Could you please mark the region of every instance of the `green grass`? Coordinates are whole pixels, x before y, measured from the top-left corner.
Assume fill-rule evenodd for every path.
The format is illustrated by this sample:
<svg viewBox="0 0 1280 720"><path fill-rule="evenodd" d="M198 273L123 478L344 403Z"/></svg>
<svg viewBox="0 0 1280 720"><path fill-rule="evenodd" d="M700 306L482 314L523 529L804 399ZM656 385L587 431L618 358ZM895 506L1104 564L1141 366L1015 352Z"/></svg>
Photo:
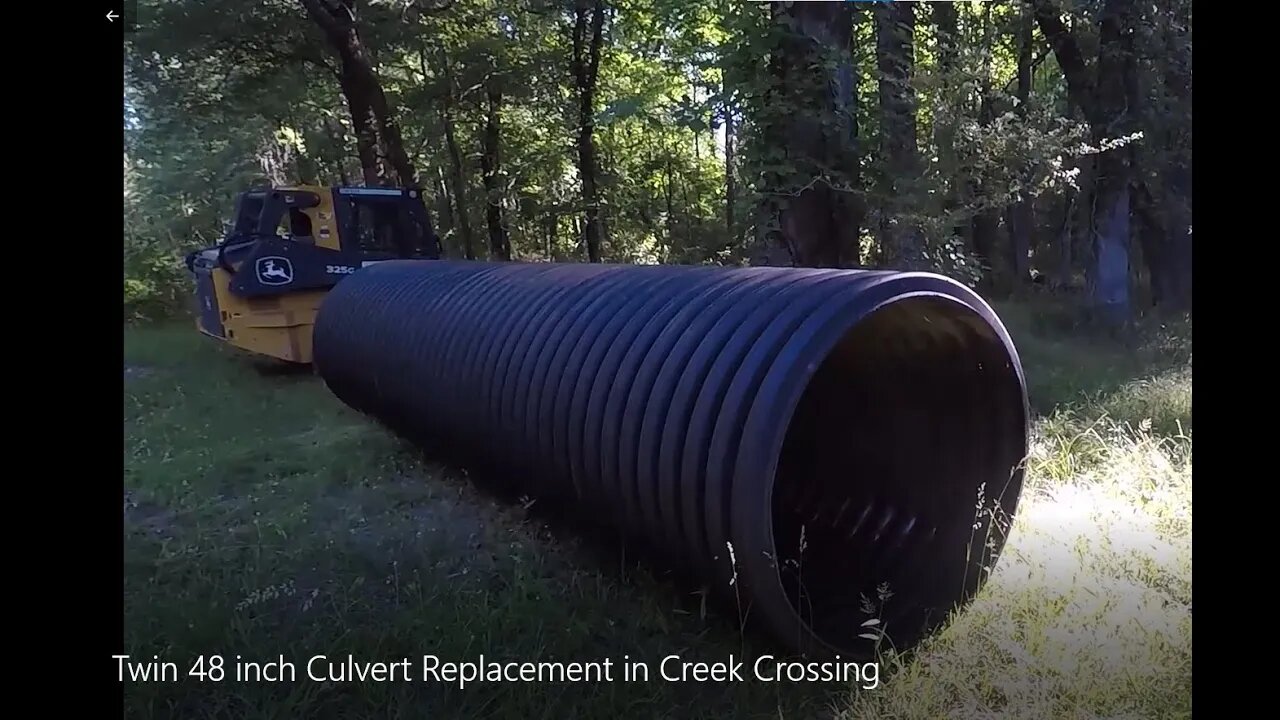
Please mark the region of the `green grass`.
<svg viewBox="0 0 1280 720"><path fill-rule="evenodd" d="M1005 555L978 599L909 658L885 656L879 688L806 683L620 682L587 684L479 683L464 689L433 683L318 683L305 680L305 662L313 655L392 661L432 654L448 660L516 661L634 659L656 666L667 654L708 662L772 651L730 617L629 560L593 550L548 527L527 503L499 501L474 487L461 472L435 464L333 399L314 376L267 372L182 325L125 328L125 566L126 651L136 658L172 660L183 677L201 654L266 661L282 656L297 665L298 683L197 682L127 684L130 717L730 717L740 718L1183 717L1190 715L1191 366L1189 328L1154 328L1125 343L1070 334L1043 322L1033 307L1002 306L1026 366L1037 422L1027 490Z"/></svg>

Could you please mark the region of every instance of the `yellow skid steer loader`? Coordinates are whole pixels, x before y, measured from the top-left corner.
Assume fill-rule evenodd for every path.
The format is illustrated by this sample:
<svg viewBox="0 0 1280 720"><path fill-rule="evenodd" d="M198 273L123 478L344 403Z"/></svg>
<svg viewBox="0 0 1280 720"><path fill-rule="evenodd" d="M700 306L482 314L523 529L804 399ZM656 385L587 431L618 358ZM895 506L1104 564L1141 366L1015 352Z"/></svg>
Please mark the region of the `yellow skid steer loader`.
<svg viewBox="0 0 1280 720"><path fill-rule="evenodd" d="M315 315L325 293L343 278L372 263L396 258L439 259L441 248L419 189L298 186L246 191L238 197L231 230L219 244L190 253L185 261L195 280L196 322L199 332L247 351L293 363L308 364L312 358L311 338Z"/></svg>

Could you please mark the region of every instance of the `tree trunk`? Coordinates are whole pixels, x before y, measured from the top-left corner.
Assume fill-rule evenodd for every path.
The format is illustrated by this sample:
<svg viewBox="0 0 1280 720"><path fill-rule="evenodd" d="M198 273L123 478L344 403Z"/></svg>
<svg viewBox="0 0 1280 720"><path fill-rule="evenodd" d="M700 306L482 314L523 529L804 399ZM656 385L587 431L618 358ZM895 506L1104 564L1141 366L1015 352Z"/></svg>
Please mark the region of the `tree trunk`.
<svg viewBox="0 0 1280 720"><path fill-rule="evenodd" d="M955 115L959 115L962 100L958 92L955 73L958 59L958 11L954 2L932 3L933 19L937 35L938 55L941 89L939 107L942 116L935 115L933 130L935 144L938 153L939 175L946 186L942 210L944 214L959 218L957 211L963 188L955 145L956 131ZM954 235L965 237L967 233L963 224L958 222L953 228Z"/></svg>
<svg viewBox="0 0 1280 720"><path fill-rule="evenodd" d="M1190 162L1188 158L1183 165L1171 169L1166 181L1171 197L1166 201L1171 218L1167 225L1165 271L1168 277L1168 291L1161 299L1161 306L1174 312L1186 312L1192 309L1192 228L1190 204L1192 182Z"/></svg>
<svg viewBox="0 0 1280 720"><path fill-rule="evenodd" d="M1102 319L1111 325L1122 325L1132 317L1129 280L1129 256L1132 167L1132 145L1103 150L1097 158L1097 169L1093 244L1095 253L1091 289L1092 300ZM1133 53L1135 0L1107 0L1103 13L1100 32L1096 116L1099 122L1092 128L1095 145L1128 133L1133 125L1133 87L1136 69Z"/></svg>
<svg viewBox="0 0 1280 720"><path fill-rule="evenodd" d="M455 226L453 214L451 194L448 190L444 169L437 166L435 176L436 192L440 231L442 238L447 237L451 234Z"/></svg>
<svg viewBox="0 0 1280 720"><path fill-rule="evenodd" d="M729 98L729 89L726 80L722 87L722 92L725 96L723 114L725 137L725 210L726 228L729 240L733 240L735 224L735 203L736 193L734 168L735 156L735 131L734 108Z"/></svg>
<svg viewBox="0 0 1280 720"><path fill-rule="evenodd" d="M605 239L600 207L598 180L598 165L594 134L594 106L597 84L605 9L602 0L577 0L574 8L573 47L572 68L578 100L578 112L577 145L582 198L585 214L585 236L586 252L589 262L602 262L601 249Z"/></svg>
<svg viewBox="0 0 1280 720"><path fill-rule="evenodd" d="M1134 232L1141 250L1141 259L1146 268L1150 294L1150 304L1158 306L1166 303L1172 291L1170 284L1171 277L1167 271L1168 263L1166 240L1167 236L1161 210L1145 184L1135 183L1132 205L1135 222ZM1135 164L1135 174L1141 174L1140 165Z"/></svg>
<svg viewBox="0 0 1280 720"><path fill-rule="evenodd" d="M336 153L339 159L337 168L341 185L346 186L350 184L348 175L346 169L346 162L348 149L342 134L339 129L335 128L332 119L325 115L323 122L326 134Z"/></svg>
<svg viewBox="0 0 1280 720"><path fill-rule="evenodd" d="M885 169L881 190L884 217L881 241L882 262L888 267L902 269L920 269L927 263L921 235L905 216L912 210L912 198L915 182L920 173L916 121L916 94L911 83L914 67L915 3L876 4L873 10L876 19L877 55L881 120L881 143Z"/></svg>
<svg viewBox="0 0 1280 720"><path fill-rule="evenodd" d="M1069 101L1082 112L1090 126L1097 126L1097 114L1095 110L1095 83L1078 43L1062 19L1062 13L1055 0L1031 0L1035 17L1053 52L1066 81Z"/></svg>
<svg viewBox="0 0 1280 720"><path fill-rule="evenodd" d="M555 245L555 241L558 229L559 215L553 208L546 216L546 223L545 256L548 261L555 261L555 256L554 249Z"/></svg>
<svg viewBox="0 0 1280 720"><path fill-rule="evenodd" d="M667 155L665 166L664 191L665 195L665 211L666 233L669 244L674 244L676 235L675 226L674 197L674 183L671 150L663 148Z"/></svg>
<svg viewBox="0 0 1280 720"><path fill-rule="evenodd" d="M1035 17L1052 48L1066 79L1070 101L1083 113L1090 127L1093 144L1097 146L1129 134L1135 125L1137 94L1133 36L1137 12L1135 0L1107 0L1103 8L1099 34L1099 54L1095 73L1090 73L1076 39L1062 21L1061 13L1054 0L1034 0ZM1094 185L1092 189L1091 252L1088 277L1091 303L1098 316L1110 325L1122 325L1132 318L1129 276L1129 249L1133 183L1142 181L1134 176L1131 145L1104 149L1094 159Z"/></svg>
<svg viewBox="0 0 1280 720"><path fill-rule="evenodd" d="M1002 294L1006 289L1005 279L1009 276L1004 264L1005 257L999 251L1000 210L988 201L981 180L976 173L969 173L969 203L978 203L971 225L972 250L979 264L984 270L978 284L983 291L994 294ZM990 16L990 4L984 4L982 17L983 39L982 71L978 122L986 127L994 120L994 111L992 87L992 71L994 31Z"/></svg>
<svg viewBox="0 0 1280 720"><path fill-rule="evenodd" d="M462 237L464 256L467 260L476 260L467 196L467 185L463 158L455 132L456 99L453 78L447 53L441 52L442 64L446 88L441 105L447 150L450 158L450 178L456 211L455 218Z"/></svg>
<svg viewBox="0 0 1280 720"><path fill-rule="evenodd" d="M1015 291L1030 281L1030 255L1034 218L1034 204L1029 192L1032 168L1023 166L1019 177L1020 187L1019 196L1009 210L1011 265L1014 274L1013 285ZM1017 113L1024 123L1027 121L1032 84L1033 41L1034 17L1030 8L1023 6L1019 25L1017 79Z"/></svg>
<svg viewBox="0 0 1280 720"><path fill-rule="evenodd" d="M1017 291L1031 280L1030 265L1031 239L1034 228L1034 201L1025 195L1007 209L1006 216L1009 228L1009 267L1012 272L1012 290Z"/></svg>
<svg viewBox="0 0 1280 720"><path fill-rule="evenodd" d="M358 140L358 150L367 185L387 184L378 159L385 159L394 170L400 184L406 186L417 184L416 172L404 148L395 114L391 111L380 81L359 34L354 0L299 0L307 13L321 29L340 60L340 84L348 103Z"/></svg>
<svg viewBox="0 0 1280 720"><path fill-rule="evenodd" d="M359 83L352 80L344 70L340 84L349 109L356 137L357 151L364 183L367 187L378 187L386 184L385 180L386 174L379 156L377 136L368 100Z"/></svg>
<svg viewBox="0 0 1280 720"><path fill-rule="evenodd" d="M379 133L383 141L384 152L395 170L401 187L416 187L418 183L417 172L405 149L396 115L389 107L380 84L374 86L371 96L374 116L379 128Z"/></svg>
<svg viewBox="0 0 1280 720"><path fill-rule="evenodd" d="M771 173L765 188L766 198L759 208L768 263L787 258L793 266L856 267L860 262L858 237L863 213L851 172L858 164L856 126L852 121L856 108L856 77L852 61L852 8L846 3L792 3L785 7L773 3L774 22L785 37L770 59L769 115L760 119L769 142L783 151L801 178L812 178L795 188L790 179Z"/></svg>
<svg viewBox="0 0 1280 720"><path fill-rule="evenodd" d="M932 12L937 38L938 68L941 74L942 102L943 109L951 110L953 101L952 92L958 53L957 39L958 31L958 11L955 4L950 2L932 3ZM945 170L949 168L947 160L954 157L955 124L949 119L934 122L934 138Z"/></svg>
<svg viewBox="0 0 1280 720"><path fill-rule="evenodd" d="M461 237L464 258L468 260L476 259L473 234L470 218L465 167L463 158L455 131L455 119L457 108L455 85L448 54L441 49L440 54L445 91L441 105L442 119L445 133L446 147L450 161L450 174L449 178L454 205L453 217Z"/></svg>
<svg viewBox="0 0 1280 720"><path fill-rule="evenodd" d="M1073 253L1075 233L1075 205L1078 200L1078 194L1069 190L1063 195L1060 228L1058 235L1057 260L1053 282L1055 289L1063 290L1070 287L1073 275Z"/></svg>
<svg viewBox="0 0 1280 720"><path fill-rule="evenodd" d="M1076 268L1082 269L1086 276L1090 275L1095 253L1092 242L1095 219L1093 210L1095 201L1096 192L1096 157L1087 156L1081 159L1080 166L1081 171L1077 182L1079 187L1075 209L1075 216L1072 253L1077 264Z"/></svg>
<svg viewBox="0 0 1280 720"><path fill-rule="evenodd" d="M1095 79L1075 38L1063 19L1062 11L1054 0L1031 0L1035 19L1053 52L1067 85L1068 104L1078 110L1091 128L1097 126L1095 107ZM1069 241L1071 246L1064 249L1063 255L1069 257L1076 264L1060 268L1063 285L1074 285L1075 267L1085 267L1087 279L1094 274L1092 269L1096 253L1092 241L1095 222L1096 176L1096 157L1087 155L1079 159L1080 172L1072 205Z"/></svg>
<svg viewBox="0 0 1280 720"><path fill-rule="evenodd" d="M313 154L316 148L305 146L301 148L294 148L292 155L293 163L293 174L299 184L312 185L317 184L321 173L320 168L320 158ZM305 124L296 122L297 118L289 117L287 123L289 127L300 127Z"/></svg>
<svg viewBox="0 0 1280 720"><path fill-rule="evenodd" d="M1165 74L1165 93L1171 102L1173 110L1165 145L1168 162L1165 168L1164 203L1167 213L1164 272L1167 278L1167 292L1161 299L1161 305L1175 312L1190 311L1192 303L1192 217L1191 213L1192 183L1192 70L1190 0L1182 0L1169 11L1168 25L1165 31L1166 55L1169 64Z"/></svg>
<svg viewBox="0 0 1280 720"><path fill-rule="evenodd" d="M502 218L502 191L499 177L500 167L500 113L502 101L502 91L497 85L498 79L491 78L486 89L487 108L481 160L483 181L486 193L486 218L488 226L491 257L506 260L511 260L511 248L508 234Z"/></svg>
<svg viewBox="0 0 1280 720"><path fill-rule="evenodd" d="M473 261L476 257L474 250L472 229L470 225L469 209L466 197L466 183L464 175L463 161L454 130L452 111L446 111L444 118L446 140L451 166L451 180L455 209L455 216L462 238L464 257Z"/></svg>
<svg viewBox="0 0 1280 720"><path fill-rule="evenodd" d="M659 264L664 263L671 253L669 224L665 230L662 223L658 222L656 216L658 209L647 198L637 206L637 212L646 230L652 233L655 243L660 250ZM649 167L655 166L656 162L652 146L647 146L645 161ZM669 223L670 211L670 193L667 192L667 220Z"/></svg>
<svg viewBox="0 0 1280 720"><path fill-rule="evenodd" d="M1004 276L996 262L998 255L1000 220L999 212L994 208L983 208L976 213L972 222L972 248L978 260L986 269L979 284L986 292L994 292L1002 287L1001 278Z"/></svg>

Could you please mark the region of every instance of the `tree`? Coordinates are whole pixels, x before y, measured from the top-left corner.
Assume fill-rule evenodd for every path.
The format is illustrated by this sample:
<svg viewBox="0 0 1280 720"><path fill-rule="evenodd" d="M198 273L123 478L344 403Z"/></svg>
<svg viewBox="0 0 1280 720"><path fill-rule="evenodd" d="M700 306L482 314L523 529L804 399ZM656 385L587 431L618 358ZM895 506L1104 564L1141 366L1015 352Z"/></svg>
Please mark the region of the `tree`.
<svg viewBox="0 0 1280 720"><path fill-rule="evenodd" d="M1065 77L1071 101L1083 114L1090 128L1092 142L1096 151L1092 194L1090 286L1094 308L1107 323L1118 325L1130 321L1132 314L1129 280L1129 250L1133 184L1131 134L1135 126L1137 97L1133 38L1137 4L1132 0L1105 0L1101 18L1098 57L1092 70L1087 63L1076 38L1065 25L1053 0L1035 0L1034 8L1036 19L1054 51Z"/></svg>
<svg viewBox="0 0 1280 720"><path fill-rule="evenodd" d="M578 101L577 130L577 147L582 200L585 212L585 243L589 262L601 262L601 247L606 238L601 214L598 181L599 171L595 138L595 105L605 13L603 0L575 0L574 11L572 69Z"/></svg>
<svg viewBox="0 0 1280 720"><path fill-rule="evenodd" d="M366 185L374 186L388 183L382 168L382 161L388 162L396 174L395 180L402 186L416 186L417 174L404 148L398 121L388 104L381 82L360 36L355 0L299 0L307 13L322 31L340 62L339 80L357 133L359 151Z"/></svg>
<svg viewBox="0 0 1280 720"><path fill-rule="evenodd" d="M917 143L917 99L912 83L914 65L915 5L910 3L877 4L873 11L876 23L877 58L879 73L879 100L881 116L881 150L884 166L881 176L880 263L888 267L911 269L923 267L925 259L922 237L910 220L910 196L914 191L914 181L922 174Z"/></svg>
<svg viewBox="0 0 1280 720"><path fill-rule="evenodd" d="M486 197L486 218L489 232L491 256L503 260L511 260L511 246L502 216L501 197L502 192L499 183L499 177L501 162L501 126L500 115L502 100L501 80L496 77L491 77L486 87L486 118L483 144L481 155L483 180Z"/></svg>
<svg viewBox="0 0 1280 720"><path fill-rule="evenodd" d="M858 237L863 211L854 180L859 162L856 120L856 79L851 56L852 7L847 4L817 3L772 3L770 36L774 47L768 62L768 76L763 83L763 101L755 111L763 142L757 151L765 155L766 169L758 228L763 246L773 249L769 261L805 266L854 267L860 265Z"/></svg>
<svg viewBox="0 0 1280 720"><path fill-rule="evenodd" d="M127 281L133 307L177 307L182 253L219 239L236 194L251 186L303 183L422 184L448 254L473 258L644 263L740 263L917 268L945 273L997 298L1047 274L1054 293L1087 288L1083 304L1118 322L1145 300L1172 312L1189 309L1191 292L1191 20L1189 0L1151 6L1115 0L1071 4L1040 0L932 4L744 3L725 0L424 0L358 3L340 0L140 0L138 31L126 37Z"/></svg>

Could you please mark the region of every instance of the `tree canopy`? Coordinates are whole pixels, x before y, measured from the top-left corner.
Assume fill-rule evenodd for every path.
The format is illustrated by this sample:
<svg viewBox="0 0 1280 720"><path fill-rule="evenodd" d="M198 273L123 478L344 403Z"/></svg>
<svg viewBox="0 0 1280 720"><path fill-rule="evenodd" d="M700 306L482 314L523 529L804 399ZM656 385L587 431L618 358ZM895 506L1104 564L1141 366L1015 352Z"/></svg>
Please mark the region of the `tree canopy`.
<svg viewBox="0 0 1280 720"><path fill-rule="evenodd" d="M223 233L236 193L263 184L417 185L423 188L447 256L460 258L643 263L761 263L933 270L961 279L995 297L1046 289L1079 298L1079 306L1117 324L1151 308L1187 312L1191 301L1191 0L1142 5L1131 0L1004 0L946 3L753 3L701 0L139 0L138 30L127 39L125 100L125 313L154 316L180 307L186 292L180 253L215 241Z"/></svg>

